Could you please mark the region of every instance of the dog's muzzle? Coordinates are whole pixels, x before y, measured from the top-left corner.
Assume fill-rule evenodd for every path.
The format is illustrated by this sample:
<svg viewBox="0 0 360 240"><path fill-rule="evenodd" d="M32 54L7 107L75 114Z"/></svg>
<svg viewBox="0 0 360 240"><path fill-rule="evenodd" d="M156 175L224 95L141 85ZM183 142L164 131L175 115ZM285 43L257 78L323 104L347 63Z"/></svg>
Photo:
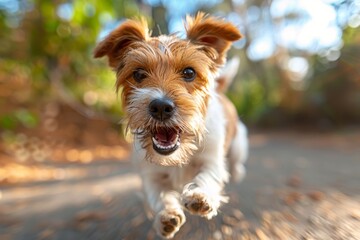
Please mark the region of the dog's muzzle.
<svg viewBox="0 0 360 240"><path fill-rule="evenodd" d="M152 134L152 138L153 146L154 150L160 154L164 155L168 155L174 152L180 145L180 132L178 128L174 127L175 128L169 127L157 127L155 131ZM148 107L149 112L151 116L155 119L159 121L164 122L170 119L174 115L175 111L175 106L174 102L170 99L164 97L151 101Z"/></svg>

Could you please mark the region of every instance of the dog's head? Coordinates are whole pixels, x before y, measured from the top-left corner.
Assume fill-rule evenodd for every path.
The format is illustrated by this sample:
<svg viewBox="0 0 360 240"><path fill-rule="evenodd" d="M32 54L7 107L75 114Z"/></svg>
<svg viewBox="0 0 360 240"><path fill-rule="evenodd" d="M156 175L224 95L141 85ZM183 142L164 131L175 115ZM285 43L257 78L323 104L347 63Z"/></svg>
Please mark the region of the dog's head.
<svg viewBox="0 0 360 240"><path fill-rule="evenodd" d="M152 162L163 165L177 165L186 163L189 155L196 149L205 131L205 120L210 93L215 91L215 77L219 68L224 64L227 51L233 41L238 40L241 36L237 28L231 24L218 19L206 16L199 12L195 18L187 17L186 22L187 39L180 39L174 35L151 37L145 20L129 20L125 22L107 36L95 49L95 58L107 56L109 60L109 64L117 73L116 89L121 89L123 107L126 113L128 128L140 139L142 146L146 151L146 159Z"/></svg>

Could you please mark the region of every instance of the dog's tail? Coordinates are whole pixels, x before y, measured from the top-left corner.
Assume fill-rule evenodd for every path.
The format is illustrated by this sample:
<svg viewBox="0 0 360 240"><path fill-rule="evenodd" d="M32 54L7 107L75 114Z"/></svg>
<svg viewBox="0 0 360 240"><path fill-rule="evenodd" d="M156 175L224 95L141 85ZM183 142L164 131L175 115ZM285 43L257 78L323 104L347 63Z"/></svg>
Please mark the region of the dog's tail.
<svg viewBox="0 0 360 240"><path fill-rule="evenodd" d="M218 93L222 93L226 92L228 88L232 82L236 75L238 71L238 69L240 65L240 58L238 57L233 57L233 58L229 60L226 64L221 70L220 74L216 80L217 84L217 85L216 89Z"/></svg>

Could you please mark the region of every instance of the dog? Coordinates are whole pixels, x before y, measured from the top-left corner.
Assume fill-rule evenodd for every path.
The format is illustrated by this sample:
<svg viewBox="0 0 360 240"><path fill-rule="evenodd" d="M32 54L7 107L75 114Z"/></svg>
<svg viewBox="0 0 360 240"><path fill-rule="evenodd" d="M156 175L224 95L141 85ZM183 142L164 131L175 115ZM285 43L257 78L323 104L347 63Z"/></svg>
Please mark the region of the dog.
<svg viewBox="0 0 360 240"><path fill-rule="evenodd" d="M241 180L245 174L244 164L247 157L247 130L243 123L239 121L234 105L223 95L233 76L227 77L227 73L235 70L227 69L220 75L221 67L225 64L227 52L233 42L239 40L242 36L238 29L229 22L199 12L193 17L187 16L185 22L186 38L182 39L174 34L170 35L151 36L146 21L142 19L125 21L96 46L94 53L95 58L107 56L110 67L116 72L116 89L121 91L122 101L127 127L134 137L132 160L138 165L142 180L144 192L148 208L154 217L154 227L158 235L167 239L172 238L185 222L184 210L208 219L216 216L222 203L227 202L227 198L223 193L224 185L230 180L230 173L233 180Z"/></svg>

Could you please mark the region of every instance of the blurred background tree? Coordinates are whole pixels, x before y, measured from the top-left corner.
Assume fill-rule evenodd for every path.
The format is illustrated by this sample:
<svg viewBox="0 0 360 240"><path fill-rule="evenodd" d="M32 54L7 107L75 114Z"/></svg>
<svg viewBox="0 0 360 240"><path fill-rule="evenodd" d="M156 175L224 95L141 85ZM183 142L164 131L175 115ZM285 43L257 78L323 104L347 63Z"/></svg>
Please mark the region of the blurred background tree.
<svg viewBox="0 0 360 240"><path fill-rule="evenodd" d="M51 111L51 106L68 106L89 119L104 119L114 123L121 119L120 99L114 92L114 75L106 66L106 60L94 60L91 55L96 43L125 19L143 15L149 20L154 35L161 33L177 32L180 36L184 37L182 18L187 14L194 14L199 10L226 18L238 26L245 37L235 44L229 56L240 56L241 64L237 78L228 94L235 103L240 116L250 125L262 126L307 125L318 128L327 128L357 123L360 119L360 59L360 36L359 32L360 20L360 1L340 0L291 1L281 0L268 1L258 0L199 0L195 1L155 0L78 0L74 1L66 0L47 1L43 0L0 0L0 128L10 130L18 127L31 128L41 125L44 109Z"/></svg>

